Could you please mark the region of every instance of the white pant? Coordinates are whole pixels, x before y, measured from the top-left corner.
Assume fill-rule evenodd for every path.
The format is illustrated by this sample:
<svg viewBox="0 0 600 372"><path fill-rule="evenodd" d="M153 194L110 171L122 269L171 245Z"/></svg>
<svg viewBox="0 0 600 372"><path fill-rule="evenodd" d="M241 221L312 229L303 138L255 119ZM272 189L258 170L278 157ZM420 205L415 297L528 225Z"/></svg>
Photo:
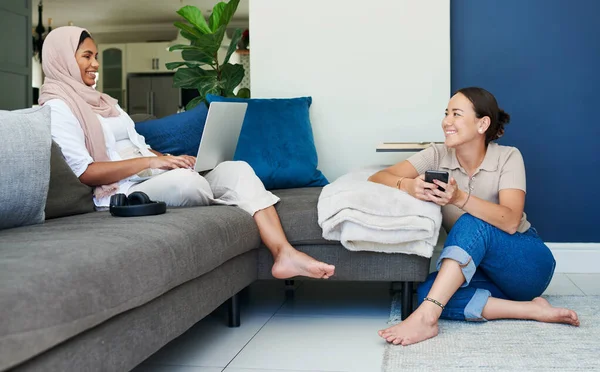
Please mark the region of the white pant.
<svg viewBox="0 0 600 372"><path fill-rule="evenodd" d="M186 169L177 169L166 172L141 183L134 185L129 189L129 193L141 191L147 194L152 201L163 201L169 206L205 206L213 204L230 205L236 205L253 216L256 212L271 206L278 202L279 198L265 189L263 184L248 164L242 161L228 161L220 164L203 177L194 170Z"/></svg>

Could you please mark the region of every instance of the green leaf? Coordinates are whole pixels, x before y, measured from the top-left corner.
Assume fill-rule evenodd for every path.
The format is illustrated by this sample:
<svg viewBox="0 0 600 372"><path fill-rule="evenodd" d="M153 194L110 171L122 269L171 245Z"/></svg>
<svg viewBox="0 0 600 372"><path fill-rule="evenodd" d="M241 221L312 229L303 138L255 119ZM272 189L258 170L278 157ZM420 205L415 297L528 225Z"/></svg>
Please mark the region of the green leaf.
<svg viewBox="0 0 600 372"><path fill-rule="evenodd" d="M185 61L194 62L199 62L200 64L204 64L212 66L216 66L216 61L214 56L206 55L203 51L199 50L184 50L182 53L182 57Z"/></svg>
<svg viewBox="0 0 600 372"><path fill-rule="evenodd" d="M214 32L213 37L213 41L215 45L217 45L215 52L216 53L222 44L225 34L226 30L226 26L221 26Z"/></svg>
<svg viewBox="0 0 600 372"><path fill-rule="evenodd" d="M186 65L186 63L184 62L168 62L170 63L166 63L165 67L169 70L172 70L181 66Z"/></svg>
<svg viewBox="0 0 600 372"><path fill-rule="evenodd" d="M220 85L223 89L226 94L232 93L235 87L236 87L240 84L244 77L244 69L242 65L238 64L229 64L229 63L222 66L221 71L221 78Z"/></svg>
<svg viewBox="0 0 600 372"><path fill-rule="evenodd" d="M193 68L197 67L201 65L199 62L194 61L192 62L170 62L165 64L165 65L168 70L172 70L182 66L186 66L189 68Z"/></svg>
<svg viewBox="0 0 600 372"><path fill-rule="evenodd" d="M172 51L182 50L182 57L185 61L192 62L198 62L198 64L207 64L212 66L216 65L215 54L207 54L207 51L201 48L196 46L190 45L177 44L170 47L169 50Z"/></svg>
<svg viewBox="0 0 600 372"><path fill-rule="evenodd" d="M230 0L224 8L219 21L219 26L227 26L231 20L236 11L238 7L239 3L240 0Z"/></svg>
<svg viewBox="0 0 600 372"><path fill-rule="evenodd" d="M216 72L202 69L198 67L193 68L181 68L177 70L174 76L173 81L173 87L191 89L200 87L210 83L211 81L215 83L217 79Z"/></svg>
<svg viewBox="0 0 600 372"><path fill-rule="evenodd" d="M199 96L205 99L206 95L209 94L213 94L218 95L221 93L220 89L218 85L218 80L217 82L216 78L212 80L208 80L204 81L204 84L200 85L197 89L198 93L199 91Z"/></svg>
<svg viewBox="0 0 600 372"><path fill-rule="evenodd" d="M202 87L204 92L209 93L216 95L220 95L221 93L221 88L218 80L215 80L215 84L211 86L205 85L206 86Z"/></svg>
<svg viewBox="0 0 600 372"><path fill-rule="evenodd" d="M193 109L195 107L205 101L205 96L198 96L191 100L186 106L186 111Z"/></svg>
<svg viewBox="0 0 600 372"><path fill-rule="evenodd" d="M183 37L191 41L194 41L196 38L197 37L193 35L195 34L191 34L187 32L182 30L180 33Z"/></svg>
<svg viewBox="0 0 600 372"><path fill-rule="evenodd" d="M207 55L215 55L221 45L224 34L225 28L219 29L214 33L202 35L202 36L192 41L192 45L199 48Z"/></svg>
<svg viewBox="0 0 600 372"><path fill-rule="evenodd" d="M209 27L205 19L200 10L196 7L187 5L183 7L176 12L184 18L191 24L197 28L200 32L204 34L211 33L212 30Z"/></svg>
<svg viewBox="0 0 600 372"><path fill-rule="evenodd" d="M192 49L197 49L199 48L194 46L181 44L177 44L169 47L169 51L183 50Z"/></svg>
<svg viewBox="0 0 600 372"><path fill-rule="evenodd" d="M194 27L188 24L186 24L182 22L176 22L175 21L174 26L180 29L181 31L186 33L193 37L193 39L189 39L187 40L192 40L196 38L201 37L203 34L200 32Z"/></svg>
<svg viewBox="0 0 600 372"><path fill-rule="evenodd" d="M236 29L232 37L231 42L229 46L227 54L223 62L223 64L227 64L228 63L231 56L236 49L238 43L241 38L242 34L242 30L240 29Z"/></svg>
<svg viewBox="0 0 600 372"><path fill-rule="evenodd" d="M213 32L221 25L220 22L223 13L227 5L227 4L223 2L219 2L213 7L211 15L209 18L209 23L208 21L209 26Z"/></svg>
<svg viewBox="0 0 600 372"><path fill-rule="evenodd" d="M207 80L204 84L200 86L198 90L201 94L205 95L209 93L218 95L220 93L218 81L216 79L209 81Z"/></svg>

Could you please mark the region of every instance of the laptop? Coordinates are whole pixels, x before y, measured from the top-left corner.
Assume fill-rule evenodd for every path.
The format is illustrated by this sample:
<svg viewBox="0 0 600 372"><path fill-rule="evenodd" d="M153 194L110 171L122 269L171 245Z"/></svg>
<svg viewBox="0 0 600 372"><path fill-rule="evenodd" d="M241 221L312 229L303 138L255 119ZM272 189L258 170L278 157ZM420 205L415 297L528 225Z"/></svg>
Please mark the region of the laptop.
<svg viewBox="0 0 600 372"><path fill-rule="evenodd" d="M244 120L247 107L247 103L239 102L211 102L203 131L196 159L195 171L202 173L213 169L222 162L233 160L239 137Z"/></svg>

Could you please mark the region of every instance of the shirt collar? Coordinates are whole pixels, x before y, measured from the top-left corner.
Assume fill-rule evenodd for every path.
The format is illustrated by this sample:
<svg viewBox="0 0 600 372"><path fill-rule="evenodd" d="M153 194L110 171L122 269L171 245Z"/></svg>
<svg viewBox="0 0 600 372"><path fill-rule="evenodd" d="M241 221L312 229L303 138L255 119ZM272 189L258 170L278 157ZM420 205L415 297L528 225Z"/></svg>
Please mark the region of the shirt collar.
<svg viewBox="0 0 600 372"><path fill-rule="evenodd" d="M494 142L490 142L487 149L486 154L483 161L476 171L483 170L491 172L496 171L498 167L498 153L499 149L497 144ZM465 170L461 167L456 155L454 148L449 148L446 156L443 157L440 162L440 168L443 168L451 170L458 169Z"/></svg>

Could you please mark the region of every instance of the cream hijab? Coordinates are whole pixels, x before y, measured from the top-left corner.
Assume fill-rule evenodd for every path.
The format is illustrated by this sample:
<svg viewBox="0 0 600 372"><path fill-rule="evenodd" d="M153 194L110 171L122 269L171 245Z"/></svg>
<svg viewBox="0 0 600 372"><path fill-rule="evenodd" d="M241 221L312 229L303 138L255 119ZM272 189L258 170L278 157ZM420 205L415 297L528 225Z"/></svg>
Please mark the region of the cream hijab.
<svg viewBox="0 0 600 372"><path fill-rule="evenodd" d="M117 117L121 113L116 109L117 100L105 94L99 92L84 83L75 56L81 34L86 30L82 28L70 26L56 28L49 33L44 42L42 53L42 66L45 76L38 103L42 105L52 99L59 99L66 103L81 125L85 138L85 145L94 161L110 161L105 145L105 139L101 123L97 117L97 113L103 117ZM96 187L94 195L98 198L114 194L118 188L118 183Z"/></svg>

